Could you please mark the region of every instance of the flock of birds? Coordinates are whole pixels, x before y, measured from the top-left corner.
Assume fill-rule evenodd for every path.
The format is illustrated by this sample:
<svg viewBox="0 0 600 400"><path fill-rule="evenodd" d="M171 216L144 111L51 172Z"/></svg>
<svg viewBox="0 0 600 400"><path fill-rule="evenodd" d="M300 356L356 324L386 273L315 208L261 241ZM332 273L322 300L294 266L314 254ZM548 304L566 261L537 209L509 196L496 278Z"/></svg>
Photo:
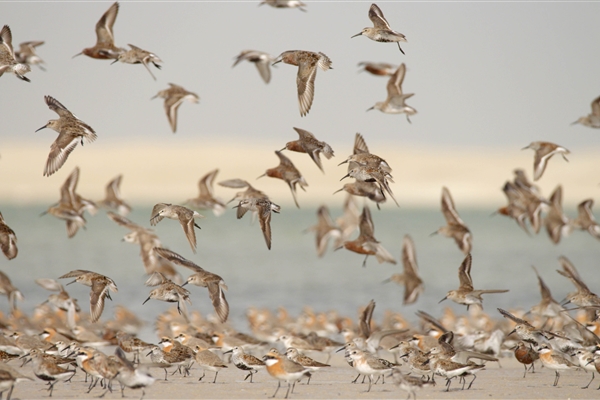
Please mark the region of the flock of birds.
<svg viewBox="0 0 600 400"><path fill-rule="evenodd" d="M578 368L600 372L599 297L590 290L569 260L562 256L560 273L577 287L564 304L556 302L536 269L543 301L526 315L497 310L509 321L495 321L482 311L482 295L508 292L504 289L475 289L471 277L472 233L458 213L448 187L442 188L441 209L447 223L435 232L453 239L466 257L458 270L459 288L448 292L444 298L466 306L471 318L446 315L439 320L424 312L417 313L424 322L422 330L410 325L397 313L378 326L372 319L375 302L366 305L358 321L333 313L316 315L307 310L297 318L249 308L247 315L253 336L237 332L227 325L229 306L225 293L227 286L222 277L165 248L154 231L126 218L131 208L120 195L121 174L106 185L106 198L97 203L76 193L80 170L76 167L60 188L60 199L45 212L66 222L67 236L72 238L86 223L84 213L96 214L99 207L108 208L107 217L129 231L123 240L140 246L140 256L148 278L145 285L153 288L146 299L176 303L178 309L157 318L158 345L147 343L136 337L140 324L123 308L115 312L115 320L99 324L107 297L118 290L114 280L95 271L75 270L59 277L91 287L89 319L59 281L48 278L36 279L36 283L52 293L30 318L23 314L16 303L23 298L4 273L0 272L0 292L8 296L12 314L3 326L26 331L0 337L0 358L6 362L18 355L32 360L34 375L49 383L50 397L57 382L71 379L79 368L91 377L89 392L100 383L109 392L115 379L124 387L144 388L156 381L146 369L163 368L173 367L188 376L193 363L217 374L228 365L216 353L231 354L231 363L247 372L251 382L257 370L264 368L280 383L287 382L287 399L297 381L310 378L318 369L330 366L309 357L304 352L327 353L344 350L347 362L359 373L369 379L368 392L375 378L391 375L398 386L414 397L417 389L433 384L435 375L446 377L446 391L454 378L459 378L465 388L465 377L473 375L468 390L485 363L472 363L471 358L491 363L511 347L517 360L525 365L525 374L538 358L545 367L556 371L555 387L563 370ZM393 170L386 160L370 151L362 134L356 134L352 153L339 165L348 164L347 174L340 179L354 178L337 191L347 192L343 215L334 222L326 205L317 210L318 223L309 229L315 233L318 257L324 256L331 239L336 249L341 248L366 256L374 256L378 262L397 263L394 258L374 236L374 226L369 207L365 205L360 213L354 197L364 197L379 207L390 198L399 206L391 188ZM514 181L507 181L503 189L509 203L496 212L514 219L523 230L530 234L527 222L536 234L543 224L554 244L574 229L585 230L600 241L600 228L592 213L593 199L582 200L575 220L563 214L560 184L547 200L521 169L516 169ZM300 114L305 117L312 107L317 69L330 70L332 62L324 53L300 50L286 51L274 58L262 51L248 50L240 53L233 66L245 60L254 63L266 84L271 80L270 65L281 62L298 67L297 91ZM148 218L152 227L165 218L179 221L192 250L196 253L196 218L202 218L197 209L209 209L219 217L228 205L215 195L214 186L218 172L217 168L199 179L199 195L182 205L157 203ZM43 175L50 176L61 168L78 143L93 142L97 137L95 130L53 97L45 96L46 105L59 116L42 127L55 130L59 135L52 144ZM304 129L294 128L299 137L275 152L280 164L261 175L286 181L297 207L296 191L309 185L284 151L307 153L322 172L321 154L328 160L335 154L331 146ZM112 30L120 6L115 1L96 24L97 44L78 53L89 57L143 65L155 80L150 64L160 69L161 58L130 43L130 51L116 46ZM244 189L233 196L238 220L249 211L259 222L268 250L272 245L271 216L282 208L244 179L235 178L218 182L223 188ZM373 75L388 76L387 99L370 107L386 113L406 115L408 121L417 111L405 103L413 94L403 94L402 86L407 66L367 62L360 65ZM18 52L13 51L11 30L6 24L0 32L0 74L12 73L25 82L31 65L44 66L35 49L45 42L33 41L22 43ZM408 234L402 242L403 274L394 274L387 281L404 285L404 305L416 302L424 287L418 272L415 245ZM406 36L392 29L380 8L372 3L367 14L374 25L351 37L365 36L374 41L396 43L401 53ZM200 96L172 83L160 93L172 132L177 132L177 110L184 100L198 103ZM534 150L534 182L541 178L552 155L570 153L558 144L538 141L524 148ZM187 309L190 293L187 284L206 288L217 318L206 320ZM9 260L18 256L16 235L0 213L0 249ZM0 393L9 390L9 399L15 383L30 378L3 362L0 366ZM600 96L592 102L592 113L574 122L593 128L600 128ZM306 5L295 0L265 0L261 4L305 11ZM284 355L273 347L260 359L248 353L281 342L287 348ZM575 320L563 306L569 302L584 311ZM97 347L117 345L116 356L108 356ZM381 348L395 354L395 361L388 361L377 354ZM184 281L175 266L186 267L193 273ZM150 364L140 361L140 351L149 350ZM415 377L400 371L401 359L408 366ZM329 337L342 334L344 342L337 342ZM125 353L134 353L132 362ZM358 228L358 238L350 240Z"/></svg>

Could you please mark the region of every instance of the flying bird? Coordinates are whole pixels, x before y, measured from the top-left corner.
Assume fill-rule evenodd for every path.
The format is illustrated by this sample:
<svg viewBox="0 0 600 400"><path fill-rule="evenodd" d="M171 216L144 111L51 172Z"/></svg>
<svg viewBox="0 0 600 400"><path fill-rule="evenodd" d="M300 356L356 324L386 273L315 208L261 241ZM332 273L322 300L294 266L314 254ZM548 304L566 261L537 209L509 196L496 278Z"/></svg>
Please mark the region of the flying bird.
<svg viewBox="0 0 600 400"><path fill-rule="evenodd" d="M77 282L89 287L91 287L90 296L90 308L91 322L95 322L98 321L103 311L105 303L105 298L111 299L109 291L112 292L119 292L116 283L110 278L104 275L92 271L84 270L75 270L59 277L58 279L71 278L75 278L74 281L67 283L67 285Z"/></svg>
<svg viewBox="0 0 600 400"><path fill-rule="evenodd" d="M185 234L194 253L196 253L196 237L194 227L200 228L200 226L195 223L195 218L205 218L197 212L189 209L183 206L164 203L158 203L153 208L150 222L153 227L164 218L179 220Z"/></svg>
<svg viewBox="0 0 600 400"><path fill-rule="evenodd" d="M114 41L113 28L119 9L119 3L115 1L96 23L95 30L97 38L96 44L92 47L83 49L82 51L74 56L75 57L83 54L89 57L97 59L117 59L120 53L124 52L126 50L115 46Z"/></svg>
<svg viewBox="0 0 600 400"><path fill-rule="evenodd" d="M550 142L536 141L523 148L522 150L531 149L535 151L534 160L534 181L538 180L542 177L549 159L556 154L561 154L565 161L568 161L565 155L570 153L570 151L563 147Z"/></svg>
<svg viewBox="0 0 600 400"><path fill-rule="evenodd" d="M31 82L28 78L24 76L26 73L30 72L30 68L28 64L19 62L16 59L12 44L12 33L8 25L4 25L0 33L0 77L6 72L14 73L16 77L27 82Z"/></svg>
<svg viewBox="0 0 600 400"><path fill-rule="evenodd" d="M133 64L143 64L150 74L154 80L157 80L147 64L152 63L157 69L161 69L161 65L157 64L163 62L160 58L153 53L149 52L131 44L129 44L130 50L119 53L116 59L111 64L117 63L115 62L119 61L124 63Z"/></svg>
<svg viewBox="0 0 600 400"><path fill-rule="evenodd" d="M271 74L270 65L274 60L268 53L260 51L254 50L244 50L237 56L235 61L232 67L234 67L243 60L247 60L249 62L254 63L260 75L264 82L268 84L271 79Z"/></svg>
<svg viewBox="0 0 600 400"><path fill-rule="evenodd" d="M405 54L401 47L399 42L407 42L405 35L396 31L392 30L388 22L385 18L382 11L374 2L370 7L368 15L374 26L375 27L366 27L359 33L351 37L351 38L362 35L367 37L372 40L380 42L396 42L402 54Z"/></svg>
<svg viewBox="0 0 600 400"><path fill-rule="evenodd" d="M317 140L313 134L305 130L296 127L292 128L299 134L299 140L291 141L285 144L287 145L280 151L287 150L303 153L307 153L319 168L324 172L320 157L321 152L327 159L329 159L334 156L331 146L324 142Z"/></svg>
<svg viewBox="0 0 600 400"><path fill-rule="evenodd" d="M600 128L600 96L592 100L591 107L591 111L592 111L589 115L580 117L577 121L573 122L572 125L577 124L581 124L593 128Z"/></svg>
<svg viewBox="0 0 600 400"><path fill-rule="evenodd" d="M413 96L414 93L403 94L402 85L406 71L406 67L403 62L391 76L387 84L387 96L386 100L382 102L378 102L372 107L367 110L377 109L384 113L393 114L406 114L407 121L410 123L410 116L417 113L416 109L406 104L405 100Z"/></svg>
<svg viewBox="0 0 600 400"><path fill-rule="evenodd" d="M177 115L179 107L185 99L193 103L199 103L200 99L196 93L190 92L178 85L169 82L170 88L160 91L150 99L160 97L165 99L164 106L172 131L175 133L177 128Z"/></svg>

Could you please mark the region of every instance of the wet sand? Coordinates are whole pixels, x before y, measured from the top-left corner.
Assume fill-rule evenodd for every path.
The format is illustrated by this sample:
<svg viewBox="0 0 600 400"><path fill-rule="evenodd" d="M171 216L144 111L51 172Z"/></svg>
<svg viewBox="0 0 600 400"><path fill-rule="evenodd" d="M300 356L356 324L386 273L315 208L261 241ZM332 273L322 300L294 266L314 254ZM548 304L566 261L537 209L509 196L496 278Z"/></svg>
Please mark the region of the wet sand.
<svg viewBox="0 0 600 400"><path fill-rule="evenodd" d="M600 379L594 380L588 389L580 389L591 380L591 375L582 371L562 371L557 388L552 386L555 376L554 371L544 368L537 361L535 373L529 373L523 378L523 366L513 358L501 358L502 369L495 363L489 363L486 369L477 374L477 378L470 390L462 390L458 380L454 378L449 392L445 392L445 380L439 376L436 380L437 386L427 387L417 392L417 398L424 399L436 398L445 399L473 399L516 398L521 399L598 398L600 394L596 389L600 383ZM208 371L202 382L197 381L203 372L196 366L191 368L191 377L183 377L178 374L168 377L168 381L162 380L164 373L162 369L151 369L152 376L160 379L146 389L145 399L170 399L207 398L222 399L233 398L264 399L272 397L278 382L264 370L254 375L254 384L243 380L246 374L230 363L230 367L219 372L216 384L212 383L215 373ZM407 394L395 386L391 377L386 379L386 383L373 385L370 392L366 392L368 384L351 384L357 373L346 364L342 357L338 354L331 359L332 367L322 369L313 374L310 386L303 383L297 384L294 393L289 395L289 399L324 399L328 398L347 399L405 399ZM84 376L79 370L71 383L60 382L55 385L53 398L97 398L104 390L97 387L87 394L87 384L83 382ZM46 384L38 379L31 382L23 382L18 385L13 393L13 398L26 399L47 398ZM103 398L112 399L121 399L118 382L113 382L113 393L109 393ZM125 398L138 399L141 395L141 390L125 389ZM29 363L22 370L27 376L34 377ZM286 391L285 382L277 394L277 398L284 398ZM408 367L402 366L401 370L407 373ZM10 363L16 368L19 364L14 361ZM472 378L467 376L467 386Z"/></svg>

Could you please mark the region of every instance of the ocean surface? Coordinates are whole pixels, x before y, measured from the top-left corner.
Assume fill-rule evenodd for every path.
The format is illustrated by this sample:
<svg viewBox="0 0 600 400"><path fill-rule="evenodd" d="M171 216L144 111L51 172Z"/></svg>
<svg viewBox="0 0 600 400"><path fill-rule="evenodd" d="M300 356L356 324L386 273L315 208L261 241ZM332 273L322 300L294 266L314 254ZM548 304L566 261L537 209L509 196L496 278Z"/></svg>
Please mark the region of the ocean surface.
<svg viewBox="0 0 600 400"><path fill-rule="evenodd" d="M452 307L457 313L466 313L466 308L448 301L438 304L448 291L458 287L457 269L465 257L452 240L439 235L430 235L446 222L438 209L396 208L386 205L381 211L371 207L376 237L387 250L398 259L398 265L380 264L371 256L362 268L364 256L342 249L335 251L330 248L323 258L317 258L314 234L303 231L316 223L316 208L285 207L272 217L272 250L267 249L258 222L251 223L250 213L238 221L232 209L217 218L209 211L200 212L207 217L196 222L203 228L197 231L197 254L193 253L178 222L165 219L154 228L163 245L222 277L230 288L226 294L230 305L230 320L234 328L245 332L249 330L245 317L246 308L253 306L274 310L281 305L297 316L305 305L318 312L334 309L355 319L359 308L373 299L377 302L373 319L380 321L385 309L400 312L410 321L417 322L415 311L422 310L439 317L445 307ZM67 238L64 222L49 215L40 216L47 205L20 207L12 205L0 208L7 223L17 233L19 253L17 258L9 261L1 255L0 266L26 298L19 306L28 314L51 293L34 284L35 278L56 278L74 269L91 270L112 277L120 289L106 305L102 319L110 319L115 304L125 305L147 322L144 337L152 341L152 323L157 315L173 305L154 300L142 305L152 288L144 286L145 276L139 247L120 240L129 231L109 220L102 209L94 216L85 215L89 224L72 239ZM472 274L475 289L510 289L509 293L484 295L484 309L500 319L495 307L528 309L540 300L538 283L531 265L535 265L559 302L573 289L572 284L555 271L560 268L557 257L563 254L572 261L592 291L599 291L598 262L600 258L600 242L585 232L576 231L556 245L552 244L544 229L537 235L529 236L507 217L492 215L493 209L459 209L461 216L473 233ZM426 289L416 303L409 306L402 306L403 288L392 283L382 283L386 278L402 270L400 258L402 237L409 233L415 242L418 264ZM193 309L205 315L214 313L206 289L189 285ZM89 310L89 288L74 283L66 288L84 310ZM137 206L127 218L149 228L151 206ZM8 300L0 297L0 310L9 313ZM331 209L334 219L342 213L340 209ZM186 278L190 271L180 267L180 273ZM564 210L573 215L575 210Z"/></svg>

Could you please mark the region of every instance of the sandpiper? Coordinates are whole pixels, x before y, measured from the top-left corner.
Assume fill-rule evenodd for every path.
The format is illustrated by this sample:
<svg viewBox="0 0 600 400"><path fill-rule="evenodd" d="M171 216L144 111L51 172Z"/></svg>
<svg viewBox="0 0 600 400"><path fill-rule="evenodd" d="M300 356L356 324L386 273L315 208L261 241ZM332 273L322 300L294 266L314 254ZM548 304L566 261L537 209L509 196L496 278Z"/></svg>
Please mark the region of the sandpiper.
<svg viewBox="0 0 600 400"><path fill-rule="evenodd" d="M509 291L507 290L474 290L471 275L472 256L469 252L461 264L458 271L460 285L458 290L451 290L440 302L449 299L459 304L467 305L467 311L471 305L478 305L483 309L482 302L483 300L481 296L482 294L493 293L504 293Z"/></svg>
<svg viewBox="0 0 600 400"><path fill-rule="evenodd" d="M448 359L442 358L440 355L442 349L438 347L433 347L428 353L430 366L432 371L446 378L446 391L449 391L452 379L456 377L463 377L468 374L470 374L474 377L467 388L467 390L470 389L476 377L475 372L485 368L485 366L472 363L466 364L459 363ZM463 387L464 389L464 382Z"/></svg>
<svg viewBox="0 0 600 400"><path fill-rule="evenodd" d="M523 319L519 318L515 316L509 312L499 308L497 310L506 318L510 319L516 323L514 329L506 336L510 336L512 333L516 333L522 340L532 344L537 345L546 341L553 336L551 332L546 331L536 328L527 321Z"/></svg>
<svg viewBox="0 0 600 400"><path fill-rule="evenodd" d="M19 44L19 50L15 52L15 58L18 63L23 63L29 65L37 65L41 70L45 71L45 68L43 66L44 62L36 53L36 47L43 45L46 42L42 41L27 41Z"/></svg>
<svg viewBox="0 0 600 400"><path fill-rule="evenodd" d="M245 180L235 178L219 182L217 183L221 186L231 188L246 188L246 191L236 193L236 195L230 200L226 203L230 203L235 200L239 201L245 199L257 199L261 198L268 199L268 196L263 192L259 190L254 188L250 183Z"/></svg>
<svg viewBox="0 0 600 400"><path fill-rule="evenodd" d="M550 197L550 205L547 213L544 222L548 235L554 244L558 244L563 236L566 236L570 234L572 227L570 220L564 213L562 207L562 186L558 185Z"/></svg>
<svg viewBox="0 0 600 400"><path fill-rule="evenodd" d="M329 364L322 363L315 360L305 355L300 353L297 348L291 347L287 347L285 354L287 358L297 363L313 372L314 372L324 367L330 367ZM308 377L307 385L311 383L310 382L312 375Z"/></svg>
<svg viewBox="0 0 600 400"><path fill-rule="evenodd" d="M564 307L562 306L553 298L549 288L539 274L536 267L532 266L533 269L537 277L541 295L541 299L540 303L531 307L530 312L535 315L538 315L545 318L562 319L564 316L563 312L565 311Z"/></svg>
<svg viewBox="0 0 600 400"><path fill-rule="evenodd" d="M324 53L318 52L318 53L300 50L293 50L284 52L277 57L273 65L282 62L292 65L298 66L297 83L298 98L299 102L301 116L305 116L309 112L313 102L314 96L314 83L316 76L317 66L324 71L331 69L331 60Z"/></svg>
<svg viewBox="0 0 600 400"><path fill-rule="evenodd" d="M23 76L31 70L28 64L19 62L15 59L15 55L12 44L12 34L8 25L4 25L0 33L0 77L6 72L14 73L16 77L27 82L31 82L27 77Z"/></svg>
<svg viewBox="0 0 600 400"><path fill-rule="evenodd" d="M319 168L324 172L319 155L322 153L328 159L334 156L332 148L327 143L317 140L313 134L305 130L296 127L292 128L299 134L299 140L288 142L282 151L286 149L292 151L304 153L307 153Z"/></svg>
<svg viewBox="0 0 600 400"><path fill-rule="evenodd" d="M169 82L170 88L160 91L154 96L151 99L159 97L164 98L164 107L173 133L175 133L177 128L177 115L179 107L185 99L193 103L199 103L200 99L196 93L190 92L180 86Z"/></svg>
<svg viewBox="0 0 600 400"><path fill-rule="evenodd" d="M366 261L369 255L374 255L379 263L388 262L396 265L396 262L392 255L374 238L374 227L369 208L365 206L361 215L359 227L360 231L358 238L352 241L346 241L342 246L349 250L357 253L366 255L362 265L366 267Z"/></svg>
<svg viewBox="0 0 600 400"><path fill-rule="evenodd" d="M248 211L257 212L260 224L268 249L271 250L271 237L272 237L270 224L272 212L279 213L281 208L280 206L272 202L267 198L247 198L240 200L238 206L233 207L237 209L237 218L240 219Z"/></svg>
<svg viewBox="0 0 600 400"><path fill-rule="evenodd" d="M406 67L403 62L391 76L387 84L387 96L386 100L382 102L378 102L372 107L367 110L377 109L384 113L393 114L398 114L405 113L407 120L410 124L410 116L417 113L416 109L406 104L405 100L413 96L414 93L403 94L402 85L406 71Z"/></svg>
<svg viewBox="0 0 600 400"><path fill-rule="evenodd" d="M361 350L351 350L350 356L354 362L353 366L358 372L367 376L369 380L369 385L367 391L368 393L371 388L373 379L375 375L382 376L387 373L391 372L392 368L396 366L396 364L380 358Z"/></svg>
<svg viewBox="0 0 600 400"><path fill-rule="evenodd" d="M539 359L539 354L535 351L531 345L527 346L523 341L519 341L514 348L514 354L517 361L524 365L524 373L523 378L525 378L528 370L535 372L534 366L535 361ZM528 364L530 367L528 368Z"/></svg>
<svg viewBox="0 0 600 400"><path fill-rule="evenodd" d="M576 121L571 124L573 125L578 123L592 128L600 128L600 96L592 100L591 107L592 112L589 115L581 117Z"/></svg>
<svg viewBox="0 0 600 400"><path fill-rule="evenodd" d="M170 219L179 220L185 234L194 253L196 253L196 236L194 227L200 228L200 226L195 223L195 218L205 218L197 212L189 209L183 206L164 203L158 203L153 208L150 221L151 225L154 226L160 222L165 217Z"/></svg>
<svg viewBox="0 0 600 400"><path fill-rule="evenodd" d="M196 363L199 367L203 369L203 375L198 379L199 381L203 379L205 375L206 370L215 372L215 376L213 382L215 384L219 371L223 368L228 368L221 358L206 348L202 348L197 345L194 349L195 355L195 359Z"/></svg>
<svg viewBox="0 0 600 400"><path fill-rule="evenodd" d="M571 221L571 226L578 229L587 231L591 235L597 239L600 239L600 225L596 221L593 214L592 209L594 203L593 199L587 199L578 204L578 216L575 220Z"/></svg>
<svg viewBox="0 0 600 400"><path fill-rule="evenodd" d="M568 160L565 155L570 153L570 151L563 147L550 142L536 141L521 149L531 149L535 151L534 160L534 181L538 180L542 177L549 159L556 154L560 154L567 162Z"/></svg>
<svg viewBox="0 0 600 400"><path fill-rule="evenodd" d="M528 212L527 205L527 201L523 192L512 182L507 181L502 189L508 200L508 205L500 208L496 211L496 213L507 216L515 220L520 227L529 235L531 235L526 225L526 221L530 214Z"/></svg>
<svg viewBox="0 0 600 400"><path fill-rule="evenodd" d="M249 371L244 380L250 379L250 383L254 382L253 381L253 375L258 372L258 370L265 367L265 363L256 357L250 354L246 354L241 346L236 346L227 351L223 354L232 353L232 361L237 368L241 370Z"/></svg>
<svg viewBox="0 0 600 400"><path fill-rule="evenodd" d="M274 349L272 349L262 358L266 365L266 368L269 374L278 380L278 386L275 392L271 397L275 397L280 387L282 381L287 382L288 388L285 397L287 399L291 391L292 392L296 382L304 377L310 375L310 371L299 364L281 355Z"/></svg>
<svg viewBox="0 0 600 400"><path fill-rule="evenodd" d="M555 371L555 378L553 386L557 386L560 376L559 371L564 370L569 370L576 367L573 363L566 358L559 354L546 344L542 344L537 350L540 356L543 366L547 368Z"/></svg>
<svg viewBox="0 0 600 400"><path fill-rule="evenodd" d="M366 27L359 33L350 37L352 38L358 36L363 35L374 41L383 42L396 42L402 54L405 54L401 47L399 42L407 42L405 35L396 31L392 30L388 22L385 18L382 11L374 2L370 7L368 15L374 26L375 27Z"/></svg>
<svg viewBox="0 0 600 400"><path fill-rule="evenodd" d="M311 231L315 232L317 253L318 257L322 257L326 252L329 241L332 238L339 240L342 239L342 232L340 228L335 225L330 215L329 208L325 205L321 205L317 211L317 217L318 221L317 224L307 229L307 231ZM342 244L338 243L336 247Z"/></svg>
<svg viewBox="0 0 600 400"><path fill-rule="evenodd" d="M121 389L122 397L124 397L124 386L133 389L142 389L142 395L140 400L145 396L145 387L152 385L155 380L148 372L135 367L126 357L121 349L117 347L115 353L120 361L120 365L118 367L118 373L116 378L121 385Z"/></svg>
<svg viewBox="0 0 600 400"><path fill-rule="evenodd" d="M380 63L372 62L361 62L357 65L363 68L359 72L364 70L374 75L379 76L391 76L396 72L398 67L394 65L388 63L378 62Z"/></svg>
<svg viewBox="0 0 600 400"><path fill-rule="evenodd" d="M191 301L189 298L190 292L186 289L174 283L159 272L154 272L145 283L146 286L158 286L150 292L148 298L141 304L144 304L151 299L154 299L167 302L176 302L178 312L189 322L189 316L187 312L186 301L191 305Z"/></svg>
<svg viewBox="0 0 600 400"><path fill-rule="evenodd" d="M306 12L306 4L298 0L264 0L259 3L259 6L266 4L272 7L277 8L297 8L302 11Z"/></svg>
<svg viewBox="0 0 600 400"><path fill-rule="evenodd" d="M187 268L195 272L190 275L182 286L184 286L189 283L198 286L207 288L214 308L219 318L222 323L226 322L229 312L229 306L224 293L227 287L224 281L220 276L205 270L199 266L176 253L163 248L155 248L154 251L160 256L176 264Z"/></svg>
<svg viewBox="0 0 600 400"><path fill-rule="evenodd" d="M442 188L441 206L442 212L448 224L440 228L431 235L440 234L454 239L461 251L465 254L470 254L472 247L472 236L470 231L457 212L450 192L446 187Z"/></svg>
<svg viewBox="0 0 600 400"><path fill-rule="evenodd" d="M81 310L76 299L72 298L69 294L59 282L53 279L45 278L35 279L36 284L47 290L59 293L53 293L48 296L47 302L58 309L67 312L67 323L69 328L72 329L75 327L75 313Z"/></svg>
<svg viewBox="0 0 600 400"><path fill-rule="evenodd" d="M237 56L235 61L232 67L234 67L239 63L244 60L254 63L260 75L264 82L268 84L271 79L271 74L270 65L274 60L268 53L260 51L254 50L244 50Z"/></svg>
<svg viewBox="0 0 600 400"><path fill-rule="evenodd" d="M341 178L341 180L350 177L354 178L358 181L365 182L375 182L378 184L382 194L388 193L392 198L398 207L400 207L392 192L388 182L389 181L393 182L391 179L391 175L381 167L372 167L368 165L360 165L360 164L349 169L348 174Z"/></svg>
<svg viewBox="0 0 600 400"><path fill-rule="evenodd" d="M134 64L138 64L142 63L148 71L155 81L156 77L152 74L152 72L147 64L152 63L157 69L161 70L161 65L159 65L162 61L159 57L152 53L148 51L142 49L132 44L128 44L131 49L127 51L118 54L117 58L110 64L114 64L118 61L125 63Z"/></svg>
<svg viewBox="0 0 600 400"><path fill-rule="evenodd" d="M116 283L110 278L104 275L92 271L84 270L74 270L59 277L59 279L68 278L75 278L74 281L67 283L67 285L77 282L89 287L91 287L90 296L90 309L91 321L94 322L98 321L103 311L105 302L105 298L111 299L109 292L119 292Z"/></svg>
<svg viewBox="0 0 600 400"><path fill-rule="evenodd" d="M394 368L392 371L394 383L397 386L408 394L407 400L412 396L416 400L416 391L426 387L436 384L432 381L424 381L420 378L408 375L404 375L399 368Z"/></svg>
<svg viewBox="0 0 600 400"><path fill-rule="evenodd" d="M74 150L78 142L81 142L82 146L84 137L90 143L94 141L97 137L95 131L88 125L79 119L63 105L51 96L44 96L45 101L49 108L59 115L59 119L53 120L49 120L46 125L36 130L37 132L45 128L51 128L60 134L51 146L49 155L44 172L44 176L50 176L63 166L71 152Z"/></svg>
<svg viewBox="0 0 600 400"><path fill-rule="evenodd" d="M42 351L37 349L32 349L30 353L33 363L33 372L38 378L48 382L49 386L48 391L50 392L49 397L52 397L53 389L54 385L60 380L66 380L74 375L76 371L63 368L52 362L44 359Z"/></svg>
<svg viewBox="0 0 600 400"><path fill-rule="evenodd" d="M576 358L580 364L578 365L586 371L592 372L592 377L590 381L581 389L587 389L594 379L595 377L596 367L593 361L594 359L595 353L584 349L577 349L571 356Z"/></svg>
<svg viewBox="0 0 600 400"><path fill-rule="evenodd" d="M140 352L152 346L152 344L146 342L131 334L122 331L118 331L116 335L117 343L120 349L125 352L134 354L133 363L139 363Z"/></svg>
<svg viewBox="0 0 600 400"><path fill-rule="evenodd" d="M108 183L105 190L106 193L105 198L98 203L101 206L116 210L121 216L125 216L131 211L131 207L122 199L120 192L120 187L122 179L122 173Z"/></svg>
<svg viewBox="0 0 600 400"><path fill-rule="evenodd" d="M418 273L418 265L416 259L416 252L413 240L410 235L405 235L402 245L402 254L403 274L394 274L383 282L394 282L398 284L404 285L404 292L403 305L413 304L424 289L423 282Z"/></svg>
<svg viewBox="0 0 600 400"><path fill-rule="evenodd" d="M102 16L96 24L95 29L97 40L96 44L92 47L83 49L80 53L76 54L74 57L83 54L96 59L117 59L119 54L126 50L115 46L114 41L113 28L119 9L119 3L115 1Z"/></svg>
<svg viewBox="0 0 600 400"><path fill-rule="evenodd" d="M275 154L279 157L280 163L277 167L268 169L264 174L259 177L267 176L284 180L290 188L295 203L298 208L300 208L296 198L296 185L298 185L301 189L305 191L305 187L309 185L289 158L288 158L279 151L275 151Z"/></svg>
<svg viewBox="0 0 600 400"><path fill-rule="evenodd" d="M385 202L387 200L382 190L379 185L375 182L366 182L355 180L355 182L344 184L342 188L334 192L334 194L341 191L345 191L352 196L356 196L365 197L372 201L376 203L377 208L380 209L380 204Z"/></svg>
<svg viewBox="0 0 600 400"><path fill-rule="evenodd" d="M557 270L558 273L568 278L575 286L577 290L568 294L567 294L565 303L571 303L581 307L600 307L600 297L591 291L587 285L583 281L583 280L574 266L566 257L560 255L559 261L564 270Z"/></svg>
<svg viewBox="0 0 600 400"><path fill-rule="evenodd" d="M2 213L0 213L0 247L5 256L10 260L15 258L18 253L17 243L17 239L15 234L13 230L7 225L3 217Z"/></svg>
<svg viewBox="0 0 600 400"><path fill-rule="evenodd" d="M197 197L187 200L184 204L189 204L191 207L201 209L211 209L215 215L219 216L226 211L226 206L222 201L215 196L213 186L215 178L219 171L219 169L215 169L202 176L198 182L199 193Z"/></svg>

